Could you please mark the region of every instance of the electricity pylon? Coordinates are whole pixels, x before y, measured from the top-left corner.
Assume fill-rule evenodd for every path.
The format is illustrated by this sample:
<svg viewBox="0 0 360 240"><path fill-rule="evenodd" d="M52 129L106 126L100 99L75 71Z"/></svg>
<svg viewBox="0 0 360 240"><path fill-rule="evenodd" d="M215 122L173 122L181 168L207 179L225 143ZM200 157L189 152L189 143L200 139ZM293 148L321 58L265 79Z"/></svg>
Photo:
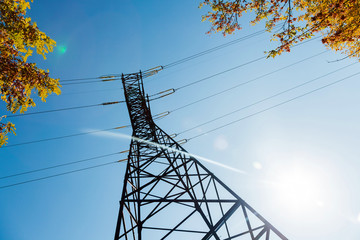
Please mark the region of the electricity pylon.
<svg viewBox="0 0 360 240"><path fill-rule="evenodd" d="M148 99L146 99L142 79L158 72L162 68L156 68L145 72L122 75L122 82L133 131L133 136L130 147L115 235L115 240L121 239L130 240L218 240L283 240L288 239L283 235L260 215L249 205L190 154L180 145L154 123L151 113Z"/></svg>

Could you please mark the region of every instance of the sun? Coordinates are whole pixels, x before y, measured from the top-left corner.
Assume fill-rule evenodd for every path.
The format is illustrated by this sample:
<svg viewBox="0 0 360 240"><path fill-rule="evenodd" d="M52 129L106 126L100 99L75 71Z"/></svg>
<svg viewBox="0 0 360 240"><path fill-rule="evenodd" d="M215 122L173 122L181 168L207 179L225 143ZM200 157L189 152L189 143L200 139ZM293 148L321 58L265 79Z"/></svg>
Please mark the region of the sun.
<svg viewBox="0 0 360 240"><path fill-rule="evenodd" d="M279 194L284 200L284 201L292 204L299 207L313 204L319 201L318 197L320 189L318 188L316 178L307 172L302 169L296 168L298 169L290 169L290 171L286 171L279 175L276 185L277 190Z"/></svg>
<svg viewBox="0 0 360 240"><path fill-rule="evenodd" d="M326 197L326 190L324 187L324 180L321 172L317 171L314 168L296 163L281 167L270 182L272 188L272 192L275 199L274 200L286 207L290 211L297 214L307 213L312 212L316 209L322 208L324 206Z"/></svg>

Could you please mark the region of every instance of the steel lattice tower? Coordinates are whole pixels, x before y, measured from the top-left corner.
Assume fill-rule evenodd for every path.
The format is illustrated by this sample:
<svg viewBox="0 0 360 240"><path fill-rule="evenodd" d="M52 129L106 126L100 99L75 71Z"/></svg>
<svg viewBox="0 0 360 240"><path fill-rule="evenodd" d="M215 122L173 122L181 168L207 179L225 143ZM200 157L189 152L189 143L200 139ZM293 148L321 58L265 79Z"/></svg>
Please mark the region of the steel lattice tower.
<svg viewBox="0 0 360 240"><path fill-rule="evenodd" d="M150 110L149 103L146 99L142 79L157 72L159 68L144 72L122 75L122 80L128 109L133 130L133 136L130 147L115 235L115 240L121 239L130 240L156 240L160 239L173 240L228 240L232 239L241 240L286 240L284 236L227 186L167 134L154 123Z"/></svg>

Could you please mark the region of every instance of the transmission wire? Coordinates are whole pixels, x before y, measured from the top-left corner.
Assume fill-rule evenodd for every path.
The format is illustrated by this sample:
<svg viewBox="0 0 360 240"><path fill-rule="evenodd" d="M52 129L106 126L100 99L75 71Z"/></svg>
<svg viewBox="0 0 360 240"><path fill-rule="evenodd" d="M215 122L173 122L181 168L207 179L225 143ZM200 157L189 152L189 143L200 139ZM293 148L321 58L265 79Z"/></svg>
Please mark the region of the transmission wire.
<svg viewBox="0 0 360 240"><path fill-rule="evenodd" d="M116 163L119 163L119 161L114 161L110 162L93 166L79 169L65 172L57 174L51 175L44 177L33 179L25 181L12 184L0 186L0 189L3 189L20 185L33 182L39 181L47 179L52 178L69 174L79 172L96 168L109 165Z"/></svg>
<svg viewBox="0 0 360 240"><path fill-rule="evenodd" d="M323 86L307 92L285 101L281 102L270 107L241 118L226 124L210 130L187 139L187 141L200 137L209 133L225 127L236 123L243 120L275 108L290 102L318 91L346 80L350 78L360 74L360 72L351 75ZM106 163L93 166L85 168L75 170L62 173L48 176L16 183L2 186L0 186L0 190L1 189L7 188L23 184L42 180L51 178L68 174L87 170L95 168L112 164L120 162L118 161L114 161L112 162Z"/></svg>
<svg viewBox="0 0 360 240"><path fill-rule="evenodd" d="M202 56L217 50L231 45L236 43L241 40L245 40L253 37L259 35L259 33L263 33L267 30L263 30L246 36L218 46L199 53L174 62L163 66L163 69L171 67ZM267 56L263 56L263 57L258 58L244 63L227 70L202 79L196 81L177 88L174 90L179 90L203 81L207 80L211 78L222 74L236 69L247 65L258 61L267 58ZM71 83L65 83L61 86L74 85L92 83L115 81L121 80L121 78L115 77L116 78L102 79L103 78L101 77L97 77L95 78L72 79L65 80L68 81L94 79L94 81L79 82ZM314 40L315 40L321 37L319 36L306 41L301 42L293 46L293 48ZM76 93L71 93L74 94L78 94Z"/></svg>
<svg viewBox="0 0 360 240"><path fill-rule="evenodd" d="M242 41L255 37L262 34L266 32L266 30L261 30L245 36L244 36L226 43L217 46L198 53L170 63L163 66L165 68L169 68L180 64L191 60L202 56L218 50L235 44ZM95 80L97 81L93 81L83 82L86 83L90 83L100 81L97 79L101 79L101 77L91 77L87 78L82 78L66 79L64 80L60 79L60 82L82 81L85 80ZM61 85L69 85L71 84L65 83ZM118 74L112 74L116 77L117 77Z"/></svg>
<svg viewBox="0 0 360 240"><path fill-rule="evenodd" d="M223 128L241 121L259 114L275 108L305 96L318 91L325 88L336 84L346 80L350 78L360 74L360 72L356 73L341 79L328 84L310 91L285 101L279 103L272 106L259 111L241 118L228 123L212 129L203 133L197 135L187 139L185 140L189 141L215 131Z"/></svg>
<svg viewBox="0 0 360 240"><path fill-rule="evenodd" d="M119 154L121 154L121 152L116 152L118 153L115 153L99 156L85 159L74 161L56 165L51 166L28 171L23 172L9 175L0 177L0 179L3 179L15 177L32 173L39 172L47 170L61 167L75 164L80 163L102 158Z"/></svg>
<svg viewBox="0 0 360 240"><path fill-rule="evenodd" d="M63 136L51 138L43 139L32 141L21 143L2 146L2 148L6 148L11 147L23 145L35 143L47 141L54 140L71 137L89 134L97 132L107 131L109 130L120 129L118 128L110 128L112 129L108 129L95 131L83 133L74 134ZM202 99L195 102L182 107L176 109L170 112L173 112L185 107L193 104L197 102L205 100L206 99ZM318 38L313 38L313 39L301 43L294 46L298 46L307 42L317 39ZM201 54L201 53L188 57L190 58L196 55L197 57L197 55ZM30 113L26 115L36 114L38 113ZM187 86L181 86L183 87L179 87L178 89L186 87ZM62 109L58 109L60 110L53 110L55 111L62 111ZM257 61L257 59L253 60L249 62L256 61ZM170 63L166 66L169 67ZM128 127L130 125L128 125L124 127ZM87 107L88 106L83 106L83 107ZM211 52L211 48L209 51ZM82 107L78 107L81 108L83 108ZM52 110L48 110L51 111L53 111ZM181 63L176 63L179 64ZM247 64L249 63L244 63ZM71 80L70 78L69 81ZM75 80L77 79L72 79ZM100 80L103 81L105 80ZM46 112L48 111L43 111Z"/></svg>
<svg viewBox="0 0 360 240"><path fill-rule="evenodd" d="M210 53L226 47L234 44L251 38L264 33L266 32L266 30L262 30L245 36L234 40L229 42L215 47L196 54L190 56L176 61L169 64L163 66L163 69L172 67L177 65L194 59ZM76 83L66 83L62 84L62 86L71 85L84 84L91 83L95 83L109 81L117 81L122 79L115 76L113 77L115 78L103 79L100 77L88 78L70 79L62 80L62 82L67 81L89 80L95 80L93 81L89 81ZM295 47L316 39L320 38L321 37L316 37L306 41L297 44L292 47ZM256 59L248 63L242 64L245 65L252 63L257 61L261 59ZM198 81L200 82L207 79L205 79ZM240 67L242 66L238 66L233 69ZM267 58L265 55L263 58ZM181 86L179 89L182 88ZM117 75L119 74L114 74ZM103 80L98 80L101 79Z"/></svg>
<svg viewBox="0 0 360 240"><path fill-rule="evenodd" d="M32 115L48 113L54 112L71 110L78 109L94 107L99 106L104 106L121 103L123 103L126 101L115 101L113 102L105 102L105 103L89 105L72 107L56 109L41 111L29 113L16 114L7 116L7 118L18 117Z"/></svg>
<svg viewBox="0 0 360 240"><path fill-rule="evenodd" d="M241 108L235 110L231 112L208 121L178 133L175 135L177 136L208 124L240 111L248 108L271 99L288 92L308 84L316 81L327 76L337 72L354 65L358 63L359 62L356 62L345 66L333 71L326 74L300 84L280 92L268 97L262 99L251 104L245 106Z"/></svg>
<svg viewBox="0 0 360 240"><path fill-rule="evenodd" d="M118 81L122 79L120 78L112 78L114 79L109 79L97 80L97 79L93 81L76 82L73 82L61 84L62 86L73 85L83 84L94 83L105 82Z"/></svg>
<svg viewBox="0 0 360 240"><path fill-rule="evenodd" d="M177 88L175 88L175 91L188 87L201 82L228 72L232 71L236 69L247 65L258 61L264 59L269 58L266 56L262 56L264 57L260 57L241 64L231 68L215 74L201 79L184 85ZM292 47L296 47L314 40L318 39L320 37L315 37L317 38L310 39L310 40L299 43Z"/></svg>
<svg viewBox="0 0 360 240"><path fill-rule="evenodd" d="M258 58L247 62L236 66L218 73L215 74L201 79L190 83L174 89L177 91L184 88L188 87L201 82L209 79L223 74L234 70L247 65L258 61L264 59L266 59L266 56L265 56Z"/></svg>
<svg viewBox="0 0 360 240"><path fill-rule="evenodd" d="M207 54L218 50L229 46L248 39L255 37L262 34L266 32L266 30L261 30L256 32L245 36L234 40L229 42L209 49L190 56L173 62L163 66L165 70L165 68L169 68L183 63L189 61Z"/></svg>
<svg viewBox="0 0 360 240"><path fill-rule="evenodd" d="M61 92L61 96L67 95L71 95L84 94L98 92L116 91L119 91L123 89L124 88L110 88L108 89L93 90L85 91L72 92L66 93L68 92L62 93Z"/></svg>
<svg viewBox="0 0 360 240"><path fill-rule="evenodd" d="M3 148L7 148L19 146L36 143L42 142L55 140L67 138L78 136L86 135L95 133L108 131L117 130L123 128L130 127L130 125L126 125L126 126L112 128L100 130L98 130L87 132L80 133L68 135L56 137L43 139L30 141L21 143L6 145L1 147L0 150Z"/></svg>
<svg viewBox="0 0 360 240"><path fill-rule="evenodd" d="M328 50L321 52L293 63L278 69L262 75L260 76L247 81L236 85L216 93L203 98L190 103L174 109L168 112L170 112L171 113L187 107L200 102L216 96L224 93L244 85L255 81L275 73L281 71L285 69L293 66L300 63L328 52Z"/></svg>
<svg viewBox="0 0 360 240"><path fill-rule="evenodd" d="M80 78L70 79L66 79L64 80L60 79L60 82L65 82L76 81L91 80L95 79L99 79L99 77L90 77L88 78Z"/></svg>

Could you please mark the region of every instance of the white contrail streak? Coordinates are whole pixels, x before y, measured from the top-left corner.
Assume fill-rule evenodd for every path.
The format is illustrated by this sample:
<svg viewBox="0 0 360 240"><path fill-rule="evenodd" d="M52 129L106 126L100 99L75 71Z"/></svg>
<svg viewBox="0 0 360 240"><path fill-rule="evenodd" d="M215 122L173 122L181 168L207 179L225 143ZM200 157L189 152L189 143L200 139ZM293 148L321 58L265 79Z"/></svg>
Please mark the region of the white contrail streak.
<svg viewBox="0 0 360 240"><path fill-rule="evenodd" d="M226 169L239 173L246 175L248 175L245 171L226 165L210 159L200 156L186 152L173 148L163 145L146 140L145 140L131 136L126 134L109 132L107 131L103 131L101 132L95 132L91 134L104 137L107 137L120 138L125 139L134 140L158 147L168 150L175 151L188 156L191 156L197 159Z"/></svg>

